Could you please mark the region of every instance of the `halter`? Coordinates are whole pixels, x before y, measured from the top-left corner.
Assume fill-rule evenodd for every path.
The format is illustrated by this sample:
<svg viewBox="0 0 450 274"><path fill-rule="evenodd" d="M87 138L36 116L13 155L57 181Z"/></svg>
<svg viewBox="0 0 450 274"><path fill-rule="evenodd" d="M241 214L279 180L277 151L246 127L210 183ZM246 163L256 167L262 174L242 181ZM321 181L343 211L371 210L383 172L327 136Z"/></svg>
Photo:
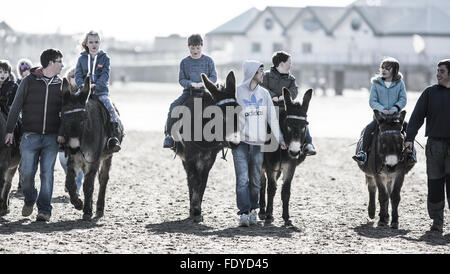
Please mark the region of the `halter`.
<svg viewBox="0 0 450 274"><path fill-rule="evenodd" d="M66 115L79 112L86 112L86 109L84 108L78 108L68 111L63 112L63 115Z"/></svg>
<svg viewBox="0 0 450 274"><path fill-rule="evenodd" d="M290 115L289 115L285 118L288 119L293 119L307 121L307 118L302 116Z"/></svg>
<svg viewBox="0 0 450 274"><path fill-rule="evenodd" d="M227 99L225 99L220 101L216 103L216 106L221 106L228 103L235 103L236 101L235 99L231 98Z"/></svg>
<svg viewBox="0 0 450 274"><path fill-rule="evenodd" d="M387 131L382 131L380 132L380 136L392 134L398 135L402 135L402 134L401 130L385 130Z"/></svg>

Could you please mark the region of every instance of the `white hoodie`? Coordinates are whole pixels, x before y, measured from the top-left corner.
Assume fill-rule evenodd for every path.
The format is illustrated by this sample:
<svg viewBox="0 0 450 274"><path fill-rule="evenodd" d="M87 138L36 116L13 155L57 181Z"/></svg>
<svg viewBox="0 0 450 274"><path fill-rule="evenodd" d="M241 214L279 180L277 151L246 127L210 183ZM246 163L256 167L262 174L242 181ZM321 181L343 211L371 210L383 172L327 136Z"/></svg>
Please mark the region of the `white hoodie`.
<svg viewBox="0 0 450 274"><path fill-rule="evenodd" d="M271 99L269 92L258 84L254 90L249 89L252 80L262 63L257 61L245 61L243 64L244 80L242 84L237 87L236 94L237 103L242 107L242 111L239 116L239 127L242 141L251 145L263 145L270 137L267 133L267 123L269 123L272 132L275 138L279 143L284 141L282 134L281 134L275 108Z"/></svg>

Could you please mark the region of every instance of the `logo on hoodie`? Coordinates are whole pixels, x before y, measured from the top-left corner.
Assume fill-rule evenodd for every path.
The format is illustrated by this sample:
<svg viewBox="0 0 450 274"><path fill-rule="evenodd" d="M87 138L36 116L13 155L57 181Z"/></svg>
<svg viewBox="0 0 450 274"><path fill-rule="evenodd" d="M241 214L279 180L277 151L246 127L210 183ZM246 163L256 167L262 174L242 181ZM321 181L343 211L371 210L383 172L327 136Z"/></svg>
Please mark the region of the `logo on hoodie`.
<svg viewBox="0 0 450 274"><path fill-rule="evenodd" d="M263 100L262 98L258 100L256 98L254 94L252 95L251 96L250 101L245 99L243 100L244 104L248 107L252 106L256 107L256 111L251 111L245 112L245 115L246 117L251 116L258 116L263 115L263 112L258 108L263 105Z"/></svg>

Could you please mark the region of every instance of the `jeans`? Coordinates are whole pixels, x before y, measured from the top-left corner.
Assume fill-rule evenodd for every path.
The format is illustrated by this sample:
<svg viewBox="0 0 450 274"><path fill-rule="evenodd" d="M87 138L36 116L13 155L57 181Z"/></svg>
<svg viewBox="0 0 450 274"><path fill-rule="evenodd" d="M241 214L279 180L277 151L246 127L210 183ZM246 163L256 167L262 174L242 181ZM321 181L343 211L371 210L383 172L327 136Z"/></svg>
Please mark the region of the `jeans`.
<svg viewBox="0 0 450 274"><path fill-rule="evenodd" d="M59 152L59 160L61 165L66 175L67 173L67 165L68 157L65 157L65 153L63 152ZM78 194L80 190L83 182L83 176L84 176L82 171L81 171L77 174L76 178L77 192Z"/></svg>
<svg viewBox="0 0 450 274"><path fill-rule="evenodd" d="M251 145L241 142L236 148L232 150L234 164L236 177L236 184L237 206L239 210L238 215L247 214L252 210L260 208L258 201L261 186L260 184L261 172L264 155L261 151L261 146L255 145Z"/></svg>
<svg viewBox="0 0 450 274"><path fill-rule="evenodd" d="M110 115L110 118L111 122L118 123L118 120L117 115L114 108L108 95L102 95L98 96L99 101L106 107Z"/></svg>
<svg viewBox="0 0 450 274"><path fill-rule="evenodd" d="M171 104L169 108L168 116L166 121L165 128L165 135L171 135L171 131L170 133L173 123L175 122L173 118L171 118L171 114L173 109L178 106L182 105L189 97L190 95L190 91L188 90L184 90L182 94L173 102Z"/></svg>
<svg viewBox="0 0 450 274"><path fill-rule="evenodd" d="M25 199L25 205L30 206L37 202L38 213L42 213L50 215L52 208L51 203L54 179L54 167L58 151L57 134L47 134L43 135L34 133L24 133L20 144L21 160L19 170L20 181ZM35 184L35 175L40 162L40 187L39 196Z"/></svg>

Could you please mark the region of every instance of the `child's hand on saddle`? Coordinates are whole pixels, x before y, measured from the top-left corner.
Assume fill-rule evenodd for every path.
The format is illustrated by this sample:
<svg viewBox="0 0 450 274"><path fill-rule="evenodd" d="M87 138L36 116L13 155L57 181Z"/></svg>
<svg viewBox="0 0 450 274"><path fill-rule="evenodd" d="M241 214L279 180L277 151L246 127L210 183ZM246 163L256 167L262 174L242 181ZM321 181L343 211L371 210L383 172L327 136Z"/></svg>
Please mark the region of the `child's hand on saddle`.
<svg viewBox="0 0 450 274"><path fill-rule="evenodd" d="M60 145L61 144L65 143L65 138L63 136L59 136L57 137L57 141Z"/></svg>
<svg viewBox="0 0 450 274"><path fill-rule="evenodd" d="M278 97L274 97L272 98L273 102L278 102L279 100L279 98Z"/></svg>
<svg viewBox="0 0 450 274"><path fill-rule="evenodd" d="M280 102L284 101L284 97L282 96L281 95L278 99L279 103Z"/></svg>
<svg viewBox="0 0 450 274"><path fill-rule="evenodd" d="M287 146L285 142L284 141L280 143L281 149L283 150L287 150Z"/></svg>

